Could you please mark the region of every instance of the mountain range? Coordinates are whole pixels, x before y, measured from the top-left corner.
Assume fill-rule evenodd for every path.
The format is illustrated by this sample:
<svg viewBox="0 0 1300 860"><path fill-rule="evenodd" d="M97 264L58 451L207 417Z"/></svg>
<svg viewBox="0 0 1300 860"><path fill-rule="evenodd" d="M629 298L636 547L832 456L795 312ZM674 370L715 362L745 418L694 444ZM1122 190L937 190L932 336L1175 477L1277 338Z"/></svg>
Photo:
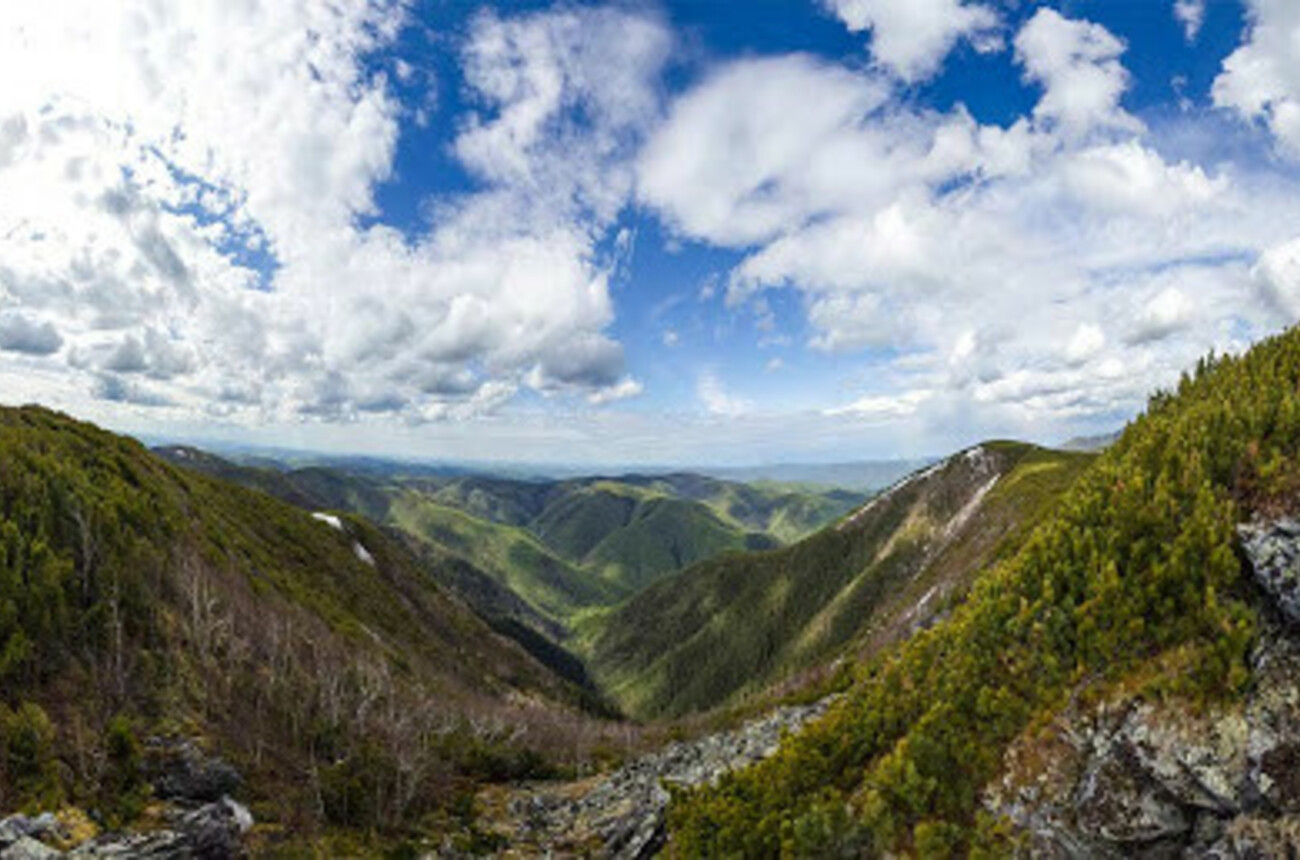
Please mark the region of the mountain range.
<svg viewBox="0 0 1300 860"><path fill-rule="evenodd" d="M1212 846L1283 845L1300 792L1285 776L1300 730L1286 666L1298 666L1300 527L1289 520L1300 488L1300 333L1290 332L1238 357L1206 359L1099 453L1056 451L1011 441L987 441L915 470L876 493L725 480L689 473L541 480L386 469L236 463L188 446L153 449L39 407L0 410L0 800L6 809L58 812L57 844L72 845L81 820L89 852L197 798L175 792L156 759L175 747L238 776L224 782L259 824L239 839L247 851L496 853L518 843L564 853L580 820L599 854L668 849L682 856L998 855L1018 850L1095 854L1210 850ZM762 715L797 732L786 740L739 724ZM661 771L679 781L669 795L634 774ZM538 805L537 831L510 811ZM627 762L596 789L586 776ZM683 749L709 765L687 768ZM563 801L526 785L555 786Z"/></svg>

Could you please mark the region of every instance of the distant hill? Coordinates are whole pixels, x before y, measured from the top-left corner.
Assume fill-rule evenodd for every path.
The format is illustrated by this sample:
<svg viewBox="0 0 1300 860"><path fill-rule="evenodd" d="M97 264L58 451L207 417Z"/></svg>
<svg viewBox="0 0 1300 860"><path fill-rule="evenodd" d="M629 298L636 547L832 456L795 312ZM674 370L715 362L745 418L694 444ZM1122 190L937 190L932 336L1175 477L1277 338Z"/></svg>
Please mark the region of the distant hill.
<svg viewBox="0 0 1300 860"><path fill-rule="evenodd" d="M724 480L748 483L764 482L791 485L808 485L862 491L875 491L888 487L906 475L933 462L933 458L903 460L857 461L815 464L780 463L768 465L742 467L700 468L701 473Z"/></svg>
<svg viewBox="0 0 1300 860"><path fill-rule="evenodd" d="M1092 452L1100 452L1114 444L1119 438L1122 431L1090 436L1074 437L1064 443L1060 446L1061 450Z"/></svg>
<svg viewBox="0 0 1300 860"><path fill-rule="evenodd" d="M863 495L849 490L770 485L752 486L695 474L633 475L533 482L486 475L438 475L422 469L411 475L368 466L360 473L314 466L298 468L239 465L188 446L167 446L155 450L173 462L268 492L310 511L352 511L400 530L433 550L432 557L463 561L443 582L490 617L510 606L509 619L547 637L563 639L570 623L582 614L617 604L659 577L725 552L774 548L812 532L862 501ZM502 600L497 590L483 586L483 575L510 591L518 601Z"/></svg>
<svg viewBox="0 0 1300 860"><path fill-rule="evenodd" d="M591 667L604 689L630 712L642 717L674 716L730 703L846 651L873 652L935 617L963 594L980 568L1015 546L1092 459L1089 455L1055 452L1015 443L998 442L978 446L909 476L832 526L792 546L760 554L720 556L659 581L586 629Z"/></svg>

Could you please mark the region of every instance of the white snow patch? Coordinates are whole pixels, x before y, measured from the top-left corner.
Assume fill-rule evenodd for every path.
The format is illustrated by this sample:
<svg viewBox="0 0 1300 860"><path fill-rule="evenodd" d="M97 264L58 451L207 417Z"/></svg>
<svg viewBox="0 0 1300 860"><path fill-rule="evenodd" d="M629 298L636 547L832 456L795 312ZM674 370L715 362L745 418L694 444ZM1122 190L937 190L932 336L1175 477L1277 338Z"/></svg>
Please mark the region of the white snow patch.
<svg viewBox="0 0 1300 860"><path fill-rule="evenodd" d="M375 560L368 550L360 542L354 542L353 547L355 555L361 561L373 567L375 566Z"/></svg>
<svg viewBox="0 0 1300 860"><path fill-rule="evenodd" d="M311 514L312 518L325 523L338 531L343 532L343 527L341 520L338 516L320 512L315 512Z"/></svg>

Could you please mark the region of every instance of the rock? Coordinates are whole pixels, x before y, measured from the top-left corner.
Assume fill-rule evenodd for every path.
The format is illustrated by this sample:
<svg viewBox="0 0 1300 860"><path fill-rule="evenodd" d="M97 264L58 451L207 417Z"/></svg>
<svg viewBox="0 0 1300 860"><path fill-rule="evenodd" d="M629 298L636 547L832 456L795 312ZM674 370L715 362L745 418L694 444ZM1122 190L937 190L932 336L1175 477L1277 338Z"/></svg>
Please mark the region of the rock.
<svg viewBox="0 0 1300 860"><path fill-rule="evenodd" d="M26 837L37 839L57 835L62 828L53 813L45 812L34 818L19 814L0 820L0 850L15 843Z"/></svg>
<svg viewBox="0 0 1300 860"><path fill-rule="evenodd" d="M222 860L243 855L242 838L252 826L254 820L247 808L226 796L220 800L180 815L171 828L143 834L108 834L77 847L69 856L91 858L198 858L202 860Z"/></svg>
<svg viewBox="0 0 1300 860"><path fill-rule="evenodd" d="M1294 624L1300 624L1300 523L1290 517L1274 521L1240 526L1238 532L1249 561L1252 575L1289 621Z"/></svg>
<svg viewBox="0 0 1300 860"><path fill-rule="evenodd" d="M197 857L229 857L239 854L243 835L252 827L253 819L247 808L227 797L186 814L181 820L179 828Z"/></svg>
<svg viewBox="0 0 1300 860"><path fill-rule="evenodd" d="M47 858L62 857L62 853L44 844L31 836L24 836L0 851L0 860L47 860Z"/></svg>
<svg viewBox="0 0 1300 860"><path fill-rule="evenodd" d="M985 807L1021 828L1034 856L1070 857L1173 856L1236 858L1300 856L1300 641L1295 626L1300 620L1300 524L1287 520L1242 529L1245 550L1255 576L1285 622L1264 615L1251 661L1252 683L1241 700L1203 709L1172 701L1156 704L1129 696L1091 707L1085 714L1069 707L1048 731L1028 733L1009 748L1002 777L985 792Z"/></svg>
<svg viewBox="0 0 1300 860"><path fill-rule="evenodd" d="M205 754L192 740L151 738L147 743L146 775L153 787L156 797L190 803L212 803L235 793L242 781L239 772L222 758Z"/></svg>
<svg viewBox="0 0 1300 860"><path fill-rule="evenodd" d="M516 823L515 844L535 846L539 853L561 855L587 855L634 860L656 856L666 842L664 815L671 797L664 785L692 786L715 781L726 773L773 755L783 736L825 713L834 697L810 706L782 708L739 729L672 745L659 752L638 759L615 771L577 797L548 793L524 793L509 802L509 813Z"/></svg>

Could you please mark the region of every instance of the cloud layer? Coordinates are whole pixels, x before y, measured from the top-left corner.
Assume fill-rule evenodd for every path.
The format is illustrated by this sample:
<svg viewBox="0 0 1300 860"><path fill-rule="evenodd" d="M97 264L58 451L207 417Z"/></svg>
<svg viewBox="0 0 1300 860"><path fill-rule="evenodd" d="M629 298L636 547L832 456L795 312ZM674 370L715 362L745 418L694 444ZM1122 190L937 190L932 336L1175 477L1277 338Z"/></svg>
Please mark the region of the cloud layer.
<svg viewBox="0 0 1300 860"><path fill-rule="evenodd" d="M1234 349L1300 318L1300 58L1300 8L1288 0L1248 0L1248 27L1202 105L1190 105L1176 122L1131 110L1127 44L1100 24L1043 6L1016 19L1007 4L969 0L821 0L820 11L863 40L863 58L847 62L799 52L673 62L677 40L667 14L628 6L566 5L510 16L484 9L442 42L456 63L457 113L409 97L410 81L433 79L401 55L403 35L424 24L406 0L154 3L147 0L73 0L14 5L0 36L0 382L10 394L181 420L254 424L476 422L488 415L582 414L654 392L615 332L629 291L653 288L628 272L637 227L652 224L669 235L669 254L707 252L718 264L719 332L737 318L758 319L764 347L800 338L792 352L760 355L746 374L709 355L685 374L678 410L739 426L768 427L781 406L762 392L809 360L842 369L801 402L817 401L799 427L1051 427L1120 420L1208 348ZM1007 123L982 122L960 104L936 110L920 95L957 50L996 54L1034 105ZM409 128L431 122L444 129L452 182L425 206L426 222L395 228L375 201L398 176L398 151ZM1169 0L1167 22L1194 44L1206 26L1206 3ZM1272 158L1239 158L1228 148L1182 146L1226 131L1248 146L1263 138ZM694 355L687 328L657 319L653 341L678 356Z"/></svg>
<svg viewBox="0 0 1300 860"><path fill-rule="evenodd" d="M374 190L392 176L395 147L407 111L394 94L390 77L410 70L373 62L407 24L408 10L396 0L235 4L216 1L181 4L90 0L80 3L22 4L0 35L0 75L10 83L0 93L0 198L15 202L0 213L0 300L21 312L0 318L0 348L60 363L101 398L267 421L393 413L412 419L468 416L501 403L521 388L613 399L637 390L625 375L622 348L604 333L615 316L608 283L613 260L596 245L628 197L629 154L658 110L658 75L671 39L658 19L610 10L564 10L508 20L482 14L461 49L465 80L478 107L455 140L455 153L479 188L440 202L432 229L414 238L362 220L375 214Z"/></svg>

